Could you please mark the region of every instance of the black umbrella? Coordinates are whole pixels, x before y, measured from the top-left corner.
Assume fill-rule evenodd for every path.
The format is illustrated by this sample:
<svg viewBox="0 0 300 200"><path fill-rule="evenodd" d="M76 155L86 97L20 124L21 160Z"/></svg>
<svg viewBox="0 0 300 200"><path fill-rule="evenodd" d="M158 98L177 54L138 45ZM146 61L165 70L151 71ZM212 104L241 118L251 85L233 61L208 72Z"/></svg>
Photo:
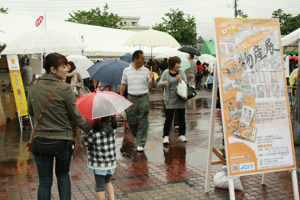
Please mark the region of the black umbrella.
<svg viewBox="0 0 300 200"><path fill-rule="evenodd" d="M200 55L199 51L195 48L191 46L185 46L181 47L177 50L184 52L195 55L200 56Z"/></svg>

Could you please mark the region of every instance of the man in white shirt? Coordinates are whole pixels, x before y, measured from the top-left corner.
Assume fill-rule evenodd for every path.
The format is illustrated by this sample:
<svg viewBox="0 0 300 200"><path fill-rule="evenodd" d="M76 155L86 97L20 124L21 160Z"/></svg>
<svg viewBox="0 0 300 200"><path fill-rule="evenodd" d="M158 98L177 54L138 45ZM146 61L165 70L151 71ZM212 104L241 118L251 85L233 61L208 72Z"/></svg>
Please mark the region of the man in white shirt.
<svg viewBox="0 0 300 200"><path fill-rule="evenodd" d="M143 66L145 59L142 50L138 50L133 53L132 58L133 62L128 67L124 69L122 78L121 82L120 93L123 97L126 86L127 85L128 90L128 94L127 99L135 105L130 106L126 111L127 119L132 133L136 140L137 151L143 151L147 140L147 134L148 116L150 108L150 102L148 92L148 83L152 88L155 85L154 74L147 69L147 68Z"/></svg>

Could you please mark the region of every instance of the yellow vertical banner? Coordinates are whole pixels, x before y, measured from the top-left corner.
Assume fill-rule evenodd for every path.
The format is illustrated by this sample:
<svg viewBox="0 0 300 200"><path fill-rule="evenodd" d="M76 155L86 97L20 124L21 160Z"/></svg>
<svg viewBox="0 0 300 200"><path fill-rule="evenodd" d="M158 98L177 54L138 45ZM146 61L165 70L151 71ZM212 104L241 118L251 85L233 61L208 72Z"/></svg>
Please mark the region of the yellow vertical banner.
<svg viewBox="0 0 300 200"><path fill-rule="evenodd" d="M13 90L15 100L17 111L19 116L23 116L28 115L27 110L27 103L24 88L20 70L18 59L17 55L7 55L7 60L10 73L11 82Z"/></svg>
<svg viewBox="0 0 300 200"><path fill-rule="evenodd" d="M216 48L218 64L220 95L222 110L223 129L224 133L228 171L229 175L242 175L259 173L292 169L296 168L293 140L285 74L282 53L280 28L278 19L243 19L215 18Z"/></svg>

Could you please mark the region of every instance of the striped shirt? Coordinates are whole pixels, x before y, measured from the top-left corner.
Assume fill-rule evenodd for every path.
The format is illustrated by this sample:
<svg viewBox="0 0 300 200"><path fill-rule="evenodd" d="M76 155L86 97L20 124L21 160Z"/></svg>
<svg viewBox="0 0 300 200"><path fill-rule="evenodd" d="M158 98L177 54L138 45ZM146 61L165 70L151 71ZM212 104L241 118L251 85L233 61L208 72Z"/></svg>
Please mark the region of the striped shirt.
<svg viewBox="0 0 300 200"><path fill-rule="evenodd" d="M148 93L148 85L151 80L150 76L150 72L147 68L143 66L141 67L137 70L130 64L129 67L125 68L123 72L122 81L121 79L121 84L127 84L128 86L128 93L134 95L141 95L147 93Z"/></svg>

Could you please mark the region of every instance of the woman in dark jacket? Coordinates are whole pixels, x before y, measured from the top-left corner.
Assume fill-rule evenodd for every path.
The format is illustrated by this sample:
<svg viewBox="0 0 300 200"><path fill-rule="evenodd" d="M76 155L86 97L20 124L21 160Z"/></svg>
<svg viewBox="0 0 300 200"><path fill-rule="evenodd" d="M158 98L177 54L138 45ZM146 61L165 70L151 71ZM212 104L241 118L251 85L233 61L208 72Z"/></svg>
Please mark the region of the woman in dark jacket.
<svg viewBox="0 0 300 200"><path fill-rule="evenodd" d="M36 132L35 137L43 138L49 140L53 139L64 140L69 144L73 142L73 134L71 126L71 120L84 131L87 132L90 130L91 124L81 116L76 105L76 100L70 85L66 83L62 83L57 88L46 107L39 124ZM39 176L38 199L41 200L51 200L51 188L53 180L53 162L55 157L55 171L57 179L59 195L60 199L71 199L71 189L69 173L72 152L72 145L66 145L71 148L65 148L62 152L55 156L43 156L39 155L39 152L34 153L34 157L36 162ZM47 74L44 74L38 79L32 82L29 89L28 113L35 118L35 128L37 125L38 119L50 95L59 83L63 81L66 77L68 70L67 66L68 62L65 56L55 53L51 53L45 57L44 67Z"/></svg>

